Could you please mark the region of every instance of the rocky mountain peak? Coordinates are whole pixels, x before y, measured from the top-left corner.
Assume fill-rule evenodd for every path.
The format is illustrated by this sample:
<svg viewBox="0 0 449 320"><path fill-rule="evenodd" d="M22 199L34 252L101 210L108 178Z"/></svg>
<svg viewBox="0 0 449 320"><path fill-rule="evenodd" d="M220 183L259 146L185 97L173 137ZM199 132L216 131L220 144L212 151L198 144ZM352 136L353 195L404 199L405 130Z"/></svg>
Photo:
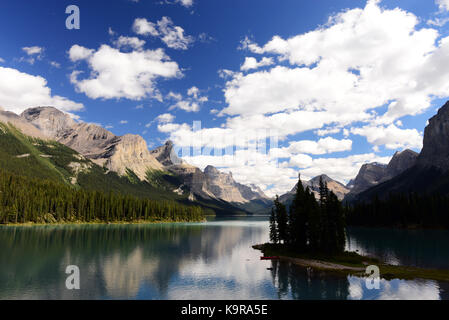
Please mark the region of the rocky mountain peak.
<svg viewBox="0 0 449 320"><path fill-rule="evenodd" d="M355 179L351 180L347 187L350 187L352 196L358 194L370 188L393 178L415 165L419 154L411 150L407 149L400 152L396 152L388 164L372 163L362 165L361 169Z"/></svg>
<svg viewBox="0 0 449 320"><path fill-rule="evenodd" d="M53 107L36 107L34 108L30 108L24 111L20 116L37 127L42 132L49 137L56 139L63 135L67 133L67 131L73 129L77 124L69 115Z"/></svg>
<svg viewBox="0 0 449 320"><path fill-rule="evenodd" d="M9 123L27 135L36 138L45 139L50 138L35 126L16 114L8 111L0 110L0 122L7 124Z"/></svg>
<svg viewBox="0 0 449 320"><path fill-rule="evenodd" d="M396 152L393 157L390 161L387 167L388 175L393 177L398 175L408 169L415 164L419 154L411 150L407 149L401 152Z"/></svg>
<svg viewBox="0 0 449 320"><path fill-rule="evenodd" d="M424 135L423 148L418 158L417 164L426 167L435 167L444 171L449 171L449 143L448 145L449 137L449 100L444 106L440 108L437 114L429 120L429 123L425 129Z"/></svg>
<svg viewBox="0 0 449 320"><path fill-rule="evenodd" d="M172 141L168 140L164 145L155 149L151 151L151 155L157 159L163 166L168 167L176 165L180 165L184 163L183 162L177 155L175 151L174 145Z"/></svg>
<svg viewBox="0 0 449 320"><path fill-rule="evenodd" d="M204 169L204 173L210 175L216 175L220 174L220 171L218 169L211 165L209 165Z"/></svg>

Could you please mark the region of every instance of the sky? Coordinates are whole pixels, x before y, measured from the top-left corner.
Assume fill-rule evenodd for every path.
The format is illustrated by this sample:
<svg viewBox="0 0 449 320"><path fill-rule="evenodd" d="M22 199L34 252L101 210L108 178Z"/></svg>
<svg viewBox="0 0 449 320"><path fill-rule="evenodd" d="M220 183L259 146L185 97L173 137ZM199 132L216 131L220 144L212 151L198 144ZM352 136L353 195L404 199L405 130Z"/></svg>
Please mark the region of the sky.
<svg viewBox="0 0 449 320"><path fill-rule="evenodd" d="M372 162L388 163L394 153L408 148L420 152L425 124L446 101L449 95L449 0L337 0L304 1L300 0L98 0L94 1L36 0L2 0L0 6L0 107L18 113L32 106L55 106L81 121L96 123L118 135L140 134L152 149L172 139L179 155L188 162L201 168L212 165L232 174L238 182L260 186L269 195L282 194L294 187L299 171L304 180L324 173L344 184L355 177L362 164ZM70 4L79 8L79 29L67 29L66 19L73 23L72 11L65 12Z"/></svg>

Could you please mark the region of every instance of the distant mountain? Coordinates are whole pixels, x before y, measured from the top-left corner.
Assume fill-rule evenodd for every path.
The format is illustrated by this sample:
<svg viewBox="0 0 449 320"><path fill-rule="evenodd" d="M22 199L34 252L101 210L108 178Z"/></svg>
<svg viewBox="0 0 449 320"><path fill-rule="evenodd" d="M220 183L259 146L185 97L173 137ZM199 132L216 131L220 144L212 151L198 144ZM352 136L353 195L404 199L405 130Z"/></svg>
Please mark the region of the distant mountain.
<svg viewBox="0 0 449 320"><path fill-rule="evenodd" d="M416 162L418 155L416 152L407 149L401 152L396 152L388 165L377 163L372 163L363 165L355 179L351 180L346 187L351 190L349 194L348 193L347 199L353 198L357 195L368 189L391 179L395 177L413 166Z"/></svg>
<svg viewBox="0 0 449 320"><path fill-rule="evenodd" d="M151 153L160 163L164 165L165 169L180 177L186 186L190 188L194 195L200 196L206 199L220 199L224 201L241 205L256 200L268 200L269 198L265 195L261 189L254 186L247 186L236 182L231 173L225 173L212 166L207 166L202 172L199 168L189 165L177 156L172 142L168 141L165 145L155 149Z"/></svg>
<svg viewBox="0 0 449 320"><path fill-rule="evenodd" d="M345 195L349 193L349 189L347 188L341 183L333 179L326 175L320 175L308 181L302 181L303 187L306 188L308 187L315 195L315 198L318 199L319 197L319 186L320 178L325 182L326 182L330 191L334 192L341 201L345 196ZM296 192L297 184L296 184L293 189L289 192L279 197L279 200L286 205L290 205Z"/></svg>
<svg viewBox="0 0 449 320"><path fill-rule="evenodd" d="M386 197L391 193L404 193L415 192L421 194L449 194L449 101L438 111L438 114L430 119L425 131L424 136L423 148L421 152L417 157L414 164L398 175L363 192L358 195L356 199L370 201L375 195L382 199ZM408 157L405 162L398 165L400 169L407 167L410 160L414 158L414 154L413 157Z"/></svg>

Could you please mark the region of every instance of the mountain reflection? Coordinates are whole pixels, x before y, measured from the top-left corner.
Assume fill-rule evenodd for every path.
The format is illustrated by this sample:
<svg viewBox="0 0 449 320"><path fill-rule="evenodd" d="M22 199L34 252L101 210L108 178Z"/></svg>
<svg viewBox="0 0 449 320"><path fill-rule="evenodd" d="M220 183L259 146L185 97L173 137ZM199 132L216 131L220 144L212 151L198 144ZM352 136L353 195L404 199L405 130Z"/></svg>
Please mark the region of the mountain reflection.
<svg viewBox="0 0 449 320"><path fill-rule="evenodd" d="M162 224L154 225L69 226L59 227L21 227L3 228L0 233L0 242L4 248L0 251L0 298L41 298L45 299L98 298L131 298L137 295L142 283L150 284L161 298L166 296L170 279L177 275L184 264L192 260L202 260L210 263L222 256L230 255L236 244L243 241L254 232L264 233L262 229L249 229L229 227L225 228L210 226L206 228L200 224ZM79 292L65 290L65 267L72 264L77 265L81 268L81 288ZM31 288L26 296L22 293L25 286Z"/></svg>
<svg viewBox="0 0 449 320"><path fill-rule="evenodd" d="M447 284L434 281L381 280L381 290L367 290L363 278L347 276L298 267L290 263L260 260L260 252L250 247L257 243L264 243L269 239L267 219L254 218L236 219L226 221L214 221L203 224L104 225L22 227L0 227L0 299L245 299L443 299L449 299L449 288ZM407 245L406 237L400 232L376 230L371 232L359 229L349 231L349 248L405 262L428 265L442 264L446 253L439 252L449 241L440 233L426 232L412 235ZM65 270L68 265L79 265L81 276L81 290L70 291L65 288L66 277Z"/></svg>

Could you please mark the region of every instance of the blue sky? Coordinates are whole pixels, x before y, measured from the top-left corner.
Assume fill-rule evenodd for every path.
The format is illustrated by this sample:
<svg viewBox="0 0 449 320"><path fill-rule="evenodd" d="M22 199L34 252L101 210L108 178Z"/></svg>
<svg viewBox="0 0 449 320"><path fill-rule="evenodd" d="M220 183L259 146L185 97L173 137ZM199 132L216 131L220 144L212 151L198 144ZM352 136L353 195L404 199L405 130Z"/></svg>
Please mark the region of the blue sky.
<svg viewBox="0 0 449 320"><path fill-rule="evenodd" d="M449 0L370 1L322 0L318 1L220 0L163 0L67 1L57 0L15 1L4 0L0 4L0 107L19 113L33 105L53 105L78 117L82 121L98 123L118 135L129 133L142 135L152 149L170 138L180 147L186 160L203 168L210 163L232 173L239 182L258 184L270 194L283 192L293 187L298 170L308 179L323 172L345 183L356 174L361 164L374 161L387 162L394 152L409 148L420 151L425 123L449 97L448 63L449 49L444 40L448 35ZM66 7L73 4L80 8L80 30L69 30L65 28Z"/></svg>

